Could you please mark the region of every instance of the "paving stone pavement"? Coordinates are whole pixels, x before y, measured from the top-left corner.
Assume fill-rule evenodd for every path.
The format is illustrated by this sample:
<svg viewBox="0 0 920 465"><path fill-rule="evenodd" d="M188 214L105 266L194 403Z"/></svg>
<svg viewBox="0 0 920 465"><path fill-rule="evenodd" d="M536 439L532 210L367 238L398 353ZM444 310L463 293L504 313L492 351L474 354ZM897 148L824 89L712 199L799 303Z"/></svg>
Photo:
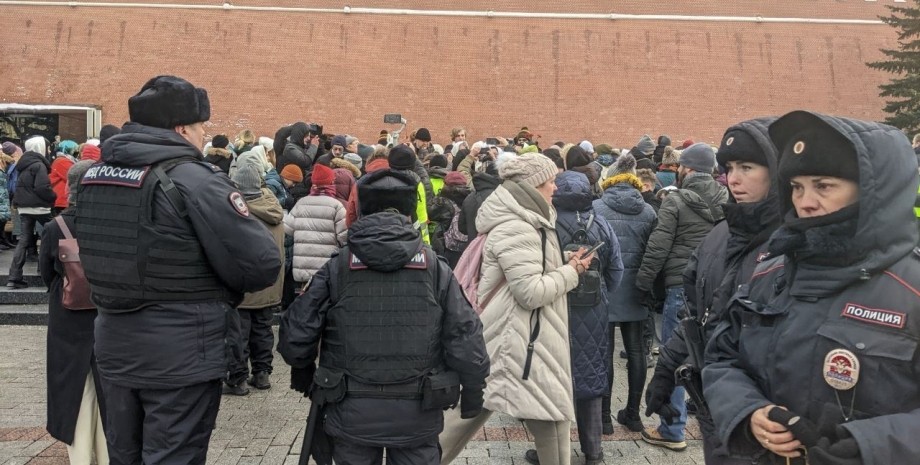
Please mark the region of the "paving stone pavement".
<svg viewBox="0 0 920 465"><path fill-rule="evenodd" d="M297 465L310 400L287 388L289 369L276 353L275 370L271 377L273 388L265 391L253 390L248 397L224 397L208 454L207 465ZM0 326L0 394L0 465L66 465L68 461L65 446L45 433L45 346L46 328L41 326ZM454 463L460 465L524 465L523 452L533 446L529 436L520 422L506 415L495 414ZM604 437L603 446L607 464L626 465L703 464L702 446L696 421L692 419L688 426L688 450L681 452L674 452L647 445L639 436L617 425L615 434ZM625 367L622 360L616 357L614 412L624 405L626 390ZM573 429L573 465L584 464ZM647 427L656 424L652 419L644 418ZM618 338L616 354L623 345Z"/></svg>

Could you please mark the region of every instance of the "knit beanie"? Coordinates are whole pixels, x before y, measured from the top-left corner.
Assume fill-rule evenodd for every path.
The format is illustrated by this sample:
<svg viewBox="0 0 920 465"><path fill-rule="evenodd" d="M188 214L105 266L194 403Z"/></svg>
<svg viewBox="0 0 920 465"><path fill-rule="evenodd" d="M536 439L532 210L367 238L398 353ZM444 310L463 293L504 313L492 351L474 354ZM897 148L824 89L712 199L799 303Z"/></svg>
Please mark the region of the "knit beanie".
<svg viewBox="0 0 920 465"><path fill-rule="evenodd" d="M607 154L612 155L613 151L613 147L609 144L603 143L602 144L598 144L595 148L595 152L600 156L601 155Z"/></svg>
<svg viewBox="0 0 920 465"><path fill-rule="evenodd" d="M75 141L71 140L64 140L59 143L57 148L59 152L64 153L68 155L73 155L76 151L79 145Z"/></svg>
<svg viewBox="0 0 920 465"><path fill-rule="evenodd" d="M625 173L635 175L637 174L636 170L637 164L636 159L630 154L626 154L619 157L608 170L608 178Z"/></svg>
<svg viewBox="0 0 920 465"><path fill-rule="evenodd" d="M274 142L272 138L263 136L258 138L258 144L264 148L266 153L272 151L274 146Z"/></svg>
<svg viewBox="0 0 920 465"><path fill-rule="evenodd" d="M131 121L148 126L171 129L176 126L185 125L206 121L210 119L210 106L207 91L202 88L197 88L187 81L177 76L156 76L149 80L136 95L128 99L129 113Z"/></svg>
<svg viewBox="0 0 920 465"><path fill-rule="evenodd" d="M418 200L417 181L411 174L388 169L367 173L358 183L358 195L359 211L362 216L380 212L389 209L394 209L407 216L414 216Z"/></svg>
<svg viewBox="0 0 920 465"><path fill-rule="evenodd" d="M111 137L117 135L121 133L121 129L119 127L109 124L107 124L100 129L99 137L100 145L102 144Z"/></svg>
<svg viewBox="0 0 920 465"><path fill-rule="evenodd" d="M19 148L17 145L11 142L7 141L8 142L3 142L2 147L2 153L6 154L7 155L13 155Z"/></svg>
<svg viewBox="0 0 920 465"><path fill-rule="evenodd" d="M346 143L346 137L343 135L337 135L332 138L331 143L332 146L340 146L344 148L347 144Z"/></svg>
<svg viewBox="0 0 920 465"><path fill-rule="evenodd" d="M815 114L803 111L794 111L780 118L769 126L769 134L775 146L781 150L779 161L779 177L782 185L787 184L793 177L803 175L836 177L858 182L859 178L858 156L852 141L831 126Z"/></svg>
<svg viewBox="0 0 920 465"><path fill-rule="evenodd" d="M766 155L762 147L753 137L750 133L741 129L736 128L730 130L725 133L717 153L717 160L719 165L724 166L730 161L745 162L749 162L764 166L769 166Z"/></svg>
<svg viewBox="0 0 920 465"><path fill-rule="evenodd" d="M603 154L599 155L596 161L600 164L605 167L609 167L611 165L615 162L615 158L610 154Z"/></svg>
<svg viewBox="0 0 920 465"><path fill-rule="evenodd" d="M593 154L595 151L593 144L589 141L587 140L583 140L579 145L579 147L583 149L585 152L589 154Z"/></svg>
<svg viewBox="0 0 920 465"><path fill-rule="evenodd" d="M334 184L335 178L335 174L332 168L321 164L314 164L311 179L313 186L325 186Z"/></svg>
<svg viewBox="0 0 920 465"><path fill-rule="evenodd" d="M710 145L703 143L697 143L684 150L681 154L679 162L680 166L692 169L698 172L707 173L713 173L716 163L715 153Z"/></svg>
<svg viewBox="0 0 920 465"><path fill-rule="evenodd" d="M229 140L227 136L221 134L213 137L211 143L212 147L223 149L227 148L229 144Z"/></svg>
<svg viewBox="0 0 920 465"><path fill-rule="evenodd" d="M682 142L681 147L682 150L687 148L694 144L695 142L691 139L688 138Z"/></svg>
<svg viewBox="0 0 920 465"><path fill-rule="evenodd" d="M500 177L505 180L520 182L536 187L540 186L546 182L554 179L558 172L555 164L547 157L538 153L528 153L517 156L503 163L499 172Z"/></svg>
<svg viewBox="0 0 920 465"><path fill-rule="evenodd" d="M280 174L282 178L292 182L299 183L303 181L303 174L301 169L297 165L293 164L287 164L282 170Z"/></svg>
<svg viewBox="0 0 920 465"><path fill-rule="evenodd" d="M343 155L344 159L360 169L363 164L363 160L359 154L355 153L347 153Z"/></svg>
<svg viewBox="0 0 920 465"><path fill-rule="evenodd" d="M256 165L251 163L248 163L238 168L234 174L232 180L237 186L240 191L244 196L256 195L261 193L262 178Z"/></svg>
<svg viewBox="0 0 920 465"><path fill-rule="evenodd" d="M672 145L671 144L671 140L669 136L667 135L660 135L657 140L658 144L656 145L663 147Z"/></svg>
<svg viewBox="0 0 920 465"><path fill-rule="evenodd" d="M455 171L451 171L447 173L444 179L445 186L453 185L456 186L465 186L469 184L466 178L462 173Z"/></svg>
<svg viewBox="0 0 920 465"><path fill-rule="evenodd" d="M387 158L391 169L400 170L412 170L415 166L416 156L410 148L401 144L392 148L389 153Z"/></svg>
<svg viewBox="0 0 920 465"><path fill-rule="evenodd" d="M655 141L654 143L648 134L642 136L635 146L643 155L648 156L652 155L656 146Z"/></svg>
<svg viewBox="0 0 920 465"><path fill-rule="evenodd" d="M349 146L358 141L358 138L348 135L346 136L345 137L345 147Z"/></svg>
<svg viewBox="0 0 920 465"><path fill-rule="evenodd" d="M593 160L590 154L585 149L580 146L573 146L568 151L565 158L566 164L566 168L570 170L580 166L584 166L590 164Z"/></svg>
<svg viewBox="0 0 920 465"><path fill-rule="evenodd" d="M447 168L448 164L447 158L443 155L435 155L429 158L429 167L433 168L437 167L438 168Z"/></svg>
<svg viewBox="0 0 920 465"><path fill-rule="evenodd" d="M418 141L419 140L426 142L430 142L432 140L430 132L428 129L423 127L424 128L419 128L416 132L415 137Z"/></svg>

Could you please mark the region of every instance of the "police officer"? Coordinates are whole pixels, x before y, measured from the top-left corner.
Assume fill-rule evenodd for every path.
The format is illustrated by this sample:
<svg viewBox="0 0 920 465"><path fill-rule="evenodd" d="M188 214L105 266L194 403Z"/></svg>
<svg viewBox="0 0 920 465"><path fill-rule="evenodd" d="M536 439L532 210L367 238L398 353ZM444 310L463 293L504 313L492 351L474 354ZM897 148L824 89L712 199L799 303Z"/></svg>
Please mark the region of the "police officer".
<svg viewBox="0 0 920 465"><path fill-rule="evenodd" d="M772 257L759 264L749 283L733 296L727 316L717 328L707 350L703 384L719 439L731 455L753 459L765 464L876 465L915 462L920 455L920 396L918 342L920 335L920 262L916 247L918 236L911 210L918 182L917 161L905 136L897 129L881 124L798 111L785 115L770 126L769 135L780 152L778 185L784 222L772 236L767 248Z"/></svg>
<svg viewBox="0 0 920 465"><path fill-rule="evenodd" d="M388 463L398 465L440 464L439 434L443 428L443 410L459 402L463 417L473 417L481 413L484 385L490 369L480 321L462 293L448 265L425 244L410 220L418 200L416 178L406 173L385 169L366 176L359 185L360 218L351 226L347 244L323 266L313 278L306 292L289 307L281 321L278 350L292 369L292 387L305 392L312 379L312 401L325 406L325 432L332 437L334 461L338 464L380 464L385 447ZM318 368L313 368L317 353L321 352Z"/></svg>
<svg viewBox="0 0 920 465"><path fill-rule="evenodd" d="M207 92L176 76L158 76L148 81L128 103L131 122L124 125L122 133L107 140L102 149L102 161L89 169L82 179L75 219L82 263L99 313L96 323L95 348L107 409L106 433L111 464L203 464L219 406L222 377L226 375L225 338L227 315L243 294L271 286L281 267L281 258L270 233L260 221L251 215L241 194L219 169L202 161L203 123L209 119L210 109Z"/></svg>

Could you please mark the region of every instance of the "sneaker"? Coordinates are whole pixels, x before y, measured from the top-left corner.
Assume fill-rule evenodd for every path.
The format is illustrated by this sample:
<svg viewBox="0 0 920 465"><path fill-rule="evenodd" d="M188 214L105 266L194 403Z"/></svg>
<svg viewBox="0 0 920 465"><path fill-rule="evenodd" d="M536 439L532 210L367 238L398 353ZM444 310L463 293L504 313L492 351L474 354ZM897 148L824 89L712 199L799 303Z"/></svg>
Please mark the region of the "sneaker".
<svg viewBox="0 0 920 465"><path fill-rule="evenodd" d="M631 431L636 432L641 432L644 430L644 426L641 420L638 416L634 417L630 417L625 409L618 411L616 418L617 422L624 426Z"/></svg>
<svg viewBox="0 0 920 465"><path fill-rule="evenodd" d="M642 439L647 443L652 445L666 448L675 451L683 451L687 449L687 443L683 440L672 440L664 438L660 433L656 427L651 427L642 431L641 434Z"/></svg>
<svg viewBox="0 0 920 465"><path fill-rule="evenodd" d="M539 465L539 460L536 449L528 449L524 455L524 459L529 463L535 465Z"/></svg>
<svg viewBox="0 0 920 465"><path fill-rule="evenodd" d="M250 394L250 391L242 382L236 385L225 384L223 385L222 394L225 395L242 396L246 396Z"/></svg>
<svg viewBox="0 0 920 465"><path fill-rule="evenodd" d="M269 378L269 372L259 372L253 374L248 381L251 386L256 388L260 390L266 390L272 387Z"/></svg>
<svg viewBox="0 0 920 465"><path fill-rule="evenodd" d="M622 359L626 359L628 358L627 354L625 350L621 350L619 354L619 357Z"/></svg>
<svg viewBox="0 0 920 465"><path fill-rule="evenodd" d="M27 288L29 287L27 283L25 281L21 280L10 280L6 285L7 288L16 289L22 289Z"/></svg>
<svg viewBox="0 0 920 465"><path fill-rule="evenodd" d="M585 454L585 465L599 465L604 463L604 455L603 450L596 455Z"/></svg>
<svg viewBox="0 0 920 465"><path fill-rule="evenodd" d="M614 427L611 420L610 421L609 417L602 421L602 434L605 435L612 435L614 432Z"/></svg>

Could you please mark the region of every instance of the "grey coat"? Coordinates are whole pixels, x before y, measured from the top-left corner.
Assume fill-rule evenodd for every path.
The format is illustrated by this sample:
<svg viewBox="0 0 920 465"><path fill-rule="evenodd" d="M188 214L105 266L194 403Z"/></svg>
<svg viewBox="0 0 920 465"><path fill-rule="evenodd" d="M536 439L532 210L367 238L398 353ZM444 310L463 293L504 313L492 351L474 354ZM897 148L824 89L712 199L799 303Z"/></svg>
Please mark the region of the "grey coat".
<svg viewBox="0 0 920 465"><path fill-rule="evenodd" d="M649 239L636 280L636 287L642 291L650 290L658 273L663 271L665 275L665 284L668 287L683 285L683 272L692 253L717 222L723 218L721 205L727 202L729 197L727 189L716 182L711 175L704 173L693 173L685 177L679 190L665 198L658 212L658 223Z"/></svg>
<svg viewBox="0 0 920 465"><path fill-rule="evenodd" d="M645 203L639 190L628 182L619 182L607 188L601 198L594 201L593 206L598 216L606 219L613 229L619 242L624 269L623 280L615 292L611 293L607 311L609 322L620 322L641 321L647 319L648 311L643 302L643 295L635 286L636 278L649 237L657 221L657 216L651 206Z"/></svg>

